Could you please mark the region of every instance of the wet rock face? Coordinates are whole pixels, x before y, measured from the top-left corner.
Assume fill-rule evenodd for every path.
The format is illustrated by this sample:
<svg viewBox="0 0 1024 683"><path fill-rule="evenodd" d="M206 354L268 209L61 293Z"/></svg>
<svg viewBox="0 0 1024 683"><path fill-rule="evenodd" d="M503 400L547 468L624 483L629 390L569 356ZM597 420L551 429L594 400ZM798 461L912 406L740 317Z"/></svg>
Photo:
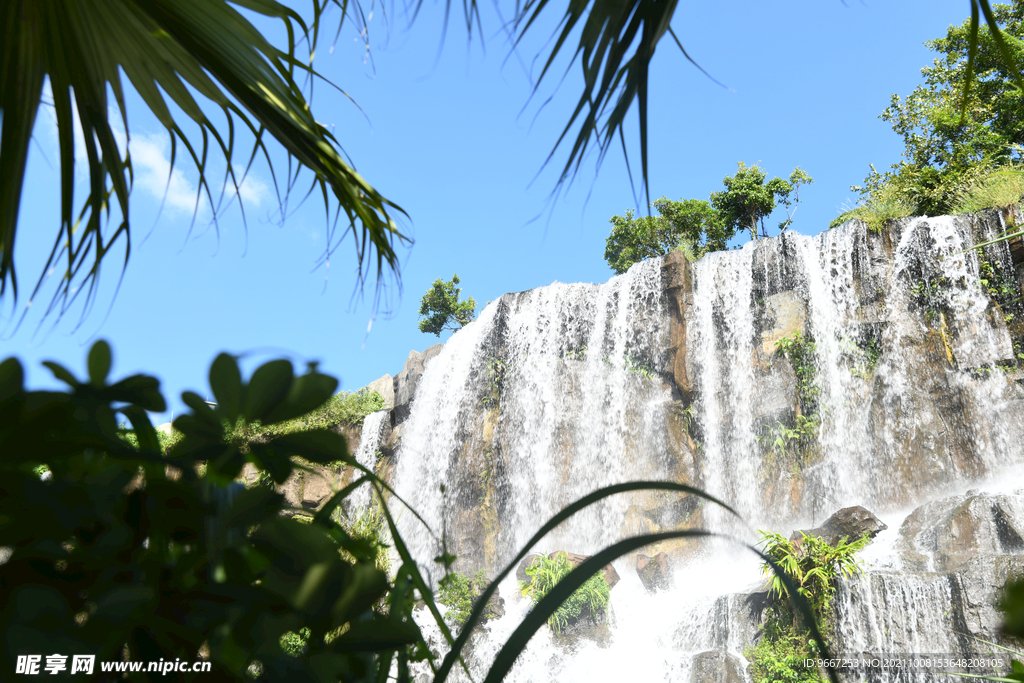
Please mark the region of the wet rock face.
<svg viewBox="0 0 1024 683"><path fill-rule="evenodd" d="M638 553L636 560L636 571L645 588L652 593L670 588L672 584L672 577L669 554L662 552L652 557Z"/></svg>
<svg viewBox="0 0 1024 683"><path fill-rule="evenodd" d="M688 402L694 390L693 382L687 370L686 347L687 334L686 323L686 313L692 294L692 280L689 263L681 251L675 251L663 258L661 269L662 282L667 300L667 311L669 319L669 340L666 367L670 368L672 379L681 396Z"/></svg>
<svg viewBox="0 0 1024 683"><path fill-rule="evenodd" d="M427 364L440 353L444 346L443 344L435 344L421 353L412 350L400 373L393 378L393 403L394 411L392 425L397 425L405 421L411 410L411 405L424 370Z"/></svg>
<svg viewBox="0 0 1024 683"><path fill-rule="evenodd" d="M773 354L775 350L775 345L780 339L805 333L807 312L805 301L794 291L785 291L767 297L764 301L765 308L762 319L761 348L763 354L767 357Z"/></svg>
<svg viewBox="0 0 1024 683"><path fill-rule="evenodd" d="M900 530L902 537L906 540L911 561L930 570L941 572L955 571L980 555L1024 554L1024 496L977 494L938 500L920 507L906 519Z"/></svg>
<svg viewBox="0 0 1024 683"><path fill-rule="evenodd" d="M745 683L744 667L740 659L732 653L716 651L708 651L698 654L693 658L691 679L692 683Z"/></svg>
<svg viewBox="0 0 1024 683"><path fill-rule="evenodd" d="M918 507L906 518L899 531L899 567L868 571L841 584L837 597L836 651L852 652L957 652L966 655L987 651L976 638L1003 643L1000 627L1002 618L996 607L1006 583L1024 575L1024 496L973 493L943 498Z"/></svg>
<svg viewBox="0 0 1024 683"><path fill-rule="evenodd" d="M872 539L888 527L871 512L860 506L854 506L839 510L831 516L819 527L811 529L794 531L789 540L798 540L805 536L817 536L830 545L835 546L843 537L849 542L855 541L866 534Z"/></svg>

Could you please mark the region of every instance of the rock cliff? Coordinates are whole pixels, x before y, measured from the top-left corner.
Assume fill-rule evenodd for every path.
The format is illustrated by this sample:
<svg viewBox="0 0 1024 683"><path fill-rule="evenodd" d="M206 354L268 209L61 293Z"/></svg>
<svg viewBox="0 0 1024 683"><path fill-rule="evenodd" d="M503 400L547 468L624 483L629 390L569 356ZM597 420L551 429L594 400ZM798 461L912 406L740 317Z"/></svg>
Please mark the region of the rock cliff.
<svg viewBox="0 0 1024 683"><path fill-rule="evenodd" d="M1004 243L968 251L969 245L992 238L1017 218L1013 213L991 212L977 216L902 219L877 234L855 221L812 238L789 233L689 263L679 252L638 266L602 285L556 285L503 296L445 344L412 354L392 383L394 402L379 438L382 472L446 542L461 571L496 573L550 515L597 487L624 480L665 478L705 489L736 508L744 522L691 496L648 494L605 500L566 522L537 548L590 554L624 535L708 527L754 541L753 529L814 529L839 508L861 506L878 514L889 525L867 549L873 567L841 589L836 647L846 651L977 652L971 635L998 640L994 599L999 585L1024 571L1021 493L963 490L1024 462L1022 251ZM622 558L612 606L626 624L634 607L658 599L677 605L680 623L659 619L658 652L686 653L685 664L669 666L671 680L743 680L743 650L757 638L757 577L747 591L723 591L699 607L686 600L684 575L729 559L720 547L675 540L644 550L646 559ZM438 549L409 515L403 533L427 568ZM612 628L612 649L631 637ZM708 583L729 572L709 569ZM642 585L636 566L652 575Z"/></svg>

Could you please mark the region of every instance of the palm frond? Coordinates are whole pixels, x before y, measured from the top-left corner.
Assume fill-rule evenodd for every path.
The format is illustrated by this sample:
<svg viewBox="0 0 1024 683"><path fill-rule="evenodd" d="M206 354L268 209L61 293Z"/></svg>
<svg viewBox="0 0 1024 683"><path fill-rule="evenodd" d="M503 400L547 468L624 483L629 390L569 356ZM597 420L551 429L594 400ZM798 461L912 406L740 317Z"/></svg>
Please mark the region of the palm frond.
<svg viewBox="0 0 1024 683"><path fill-rule="evenodd" d="M573 64L579 58L584 78L584 89L571 116L548 157L549 162L579 121L579 127L568 158L557 181L559 186L571 180L578 171L591 144L598 144L598 167L617 135L624 141L623 132L626 115L635 100L638 104L642 180L646 197L649 203L647 140L648 136L647 115L649 84L648 80L649 66L659 41L670 29L669 25L678 0L632 0L628 2L609 0L572 0L556 29L558 35L551 48L535 87L535 92L576 29L582 24L579 41L574 54ZM517 45L548 6L549 0L527 0L516 12ZM694 62L684 50L687 59Z"/></svg>
<svg viewBox="0 0 1024 683"><path fill-rule="evenodd" d="M289 171L286 183L279 183L266 144L267 132L288 152L290 168L312 170L311 191L320 190L330 225L344 217L345 230L329 232L326 256L336 249L341 238L351 230L362 283L375 259L378 284L387 271L398 274L396 243L406 242L392 215L405 213L371 186L346 160L335 137L314 119L298 79L316 80L311 63L299 61L295 50L304 39L313 51L323 4L316 0L313 25L309 27L297 13L274 0L235 0L234 5L283 22L288 32L288 50L277 49L228 0L0 0L0 18L5 26L0 82L0 176L0 294L18 295L14 250L29 143L46 81L52 91L60 154L61 221L52 251L31 297L37 294L49 270L63 261L60 286L49 307L64 310L86 283L91 298L104 256L123 234L125 264L132 248L128 198L132 187L132 162L125 138L131 140L122 73L170 135L172 171L181 145L199 172L196 208L204 196L215 213L225 196L211 188L210 154L212 150L226 159L225 186L230 182L237 197L241 180L234 167L236 124L252 133L255 142L247 155L246 173L258 154L268 161L279 203L284 201L298 177ZM90 190L76 219L74 189L76 117L82 128ZM221 111L227 122L226 133L209 119L193 92ZM171 113L166 97L198 128L198 135L188 136ZM112 96L126 130L122 138L110 120L108 93ZM103 226L115 201L121 220L112 231Z"/></svg>

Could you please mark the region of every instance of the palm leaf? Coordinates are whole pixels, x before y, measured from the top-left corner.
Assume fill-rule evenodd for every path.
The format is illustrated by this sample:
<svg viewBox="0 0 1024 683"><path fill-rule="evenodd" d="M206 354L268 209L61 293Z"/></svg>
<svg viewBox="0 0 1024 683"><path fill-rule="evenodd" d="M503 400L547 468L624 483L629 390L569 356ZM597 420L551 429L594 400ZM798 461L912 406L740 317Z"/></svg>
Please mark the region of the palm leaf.
<svg viewBox="0 0 1024 683"><path fill-rule="evenodd" d="M204 195L215 213L224 206L225 191L211 188L210 152L214 151L228 162L224 180L237 194L245 175L235 172L235 128L239 123L254 136L253 145L246 157L245 172L260 153L268 162L279 201L283 203L297 179L290 171L280 184L265 143L267 132L289 153L289 167L310 169L313 175L310 191L320 190L330 224L325 259L336 249L341 238L351 230L362 283L375 259L378 284L386 271L399 273L395 243L408 241L398 230L392 214L405 214L399 207L382 196L347 163L334 136L314 119L297 78L316 79L316 71L296 57L297 43L304 39L315 48L317 24L324 5L316 1L312 28L294 11L274 0L235 0L234 5L283 22L288 32L288 50L276 49L233 5L224 0L38 0L31 2L0 0L0 18L5 24L5 40L0 50L0 174L5 179L0 190L0 296L9 290L17 300L18 284L14 253L29 142L47 80L52 91L60 154L61 218L53 248L30 298L38 293L50 268L60 266L60 285L48 309L65 309L86 284L91 299L104 256L122 235L125 264L130 256L131 232L128 206L132 182L132 160L107 110L115 104L129 140L131 132L121 76L122 72L171 137L171 170L181 146L199 171L196 207ZM74 183L76 114L83 133L89 188L76 219ZM166 97L193 123L199 133L187 135L171 112ZM226 135L204 112L213 104L227 121ZM104 227L115 201L121 216L113 230ZM347 227L339 233L334 227L342 216ZM205 109L192 95L205 99Z"/></svg>
<svg viewBox="0 0 1024 683"><path fill-rule="evenodd" d="M585 86L575 108L548 158L549 162L558 148L569 136L576 123L580 124L568 158L559 177L558 186L571 180L578 171L593 138L598 147L598 167L618 134L625 154L624 129L625 116L636 99L638 105L642 179L645 195L649 203L647 138L648 72L657 44L670 28L669 24L678 0L633 0L624 3L612 0L572 0L558 25L560 29L535 86L535 92L574 31L582 24L579 41L574 54L573 63L579 58ZM519 34L514 44L520 42L548 5L548 0L526 0L514 21Z"/></svg>

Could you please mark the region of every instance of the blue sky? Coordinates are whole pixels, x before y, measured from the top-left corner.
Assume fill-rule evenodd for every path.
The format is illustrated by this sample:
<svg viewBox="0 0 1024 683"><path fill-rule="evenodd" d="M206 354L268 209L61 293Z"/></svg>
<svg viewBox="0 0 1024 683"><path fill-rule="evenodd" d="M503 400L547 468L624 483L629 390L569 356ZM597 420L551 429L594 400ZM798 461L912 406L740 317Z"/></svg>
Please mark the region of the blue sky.
<svg viewBox="0 0 1024 683"><path fill-rule="evenodd" d="M24 194L16 256L23 293L14 312L9 298L0 319L0 357L20 356L32 388L58 386L39 362L57 359L81 376L89 344L102 337L113 345L115 377L143 371L159 376L174 414L184 410L178 396L186 388L207 394L206 369L219 351L246 355L245 368L275 357L317 361L349 391L400 370L407 355L439 341L417 330L419 299L434 279L459 274L464 292L482 304L503 294L559 282L603 282L613 275L602 258L611 216L639 208L619 150L612 149L597 175L591 158L570 188L554 200L551 194L567 150L557 151L548 167L542 167L578 96L578 66L560 83L561 70L531 99L531 62L550 32L541 28L512 56L491 5L483 3L484 41L467 42L460 16L455 16L441 45L441 5L426 3L413 25L400 9L379 7L370 22L370 59L352 24L345 24L333 50L321 47L314 65L360 105L319 83L312 104L317 120L330 125L362 176L410 214L401 227L416 243L402 252L401 291L391 283L387 306L374 307L372 287L358 292L351 238L339 246L327 269L314 267L325 246L325 217L315 197L281 221L268 168L255 165L243 189L248 227L233 206L211 227L209 210L202 206L191 232L196 172L182 161L167 186L168 138L132 94L128 103L137 181L132 195L133 252L118 292L121 257L116 249L105 263L95 307L83 319L80 306L58 318L40 315L54 289L47 288L16 327L57 230L59 201L55 135L44 111L37 126ZM650 115L650 198L706 198L743 161L784 177L799 164L815 182L803 190L793 229L814 235L856 198L848 187L863 180L872 162L880 170L899 160L902 142L878 116L894 93L908 95L934 56L921 44L970 16L968 0L848 0L735 1L681 4L672 24L691 57L728 88L719 87L688 63L669 39L662 42L652 66ZM634 108L629 131L635 177L639 165ZM325 37L334 36L336 14Z"/></svg>

